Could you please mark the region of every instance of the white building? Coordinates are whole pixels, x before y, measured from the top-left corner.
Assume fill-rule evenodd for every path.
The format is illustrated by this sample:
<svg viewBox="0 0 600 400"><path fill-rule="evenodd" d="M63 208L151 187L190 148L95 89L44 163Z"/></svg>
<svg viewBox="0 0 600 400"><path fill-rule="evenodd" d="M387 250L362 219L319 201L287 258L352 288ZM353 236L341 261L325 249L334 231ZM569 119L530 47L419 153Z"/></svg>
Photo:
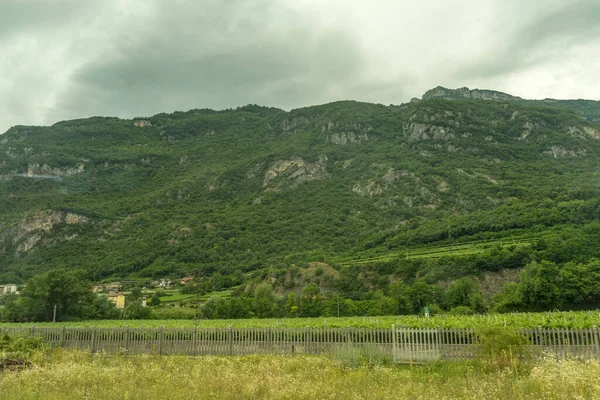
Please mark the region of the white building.
<svg viewBox="0 0 600 400"><path fill-rule="evenodd" d="M17 285L15 284L3 284L1 285L0 286L0 295L12 293L17 293Z"/></svg>

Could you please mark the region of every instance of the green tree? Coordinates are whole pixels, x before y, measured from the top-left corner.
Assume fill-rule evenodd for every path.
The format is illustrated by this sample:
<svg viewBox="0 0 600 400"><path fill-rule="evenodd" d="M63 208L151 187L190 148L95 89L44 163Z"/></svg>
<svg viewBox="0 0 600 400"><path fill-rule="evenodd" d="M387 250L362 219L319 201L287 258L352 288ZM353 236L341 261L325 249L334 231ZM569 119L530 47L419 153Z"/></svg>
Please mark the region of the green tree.
<svg viewBox="0 0 600 400"><path fill-rule="evenodd" d="M493 300L492 306L492 310L498 312L510 312L522 310L526 307L524 306L522 292L519 283L512 282L507 284L503 287L502 292L496 295Z"/></svg>
<svg viewBox="0 0 600 400"><path fill-rule="evenodd" d="M297 317L298 313L298 303L296 294L292 292L288 294L285 304L285 308L286 316L290 318L292 318Z"/></svg>
<svg viewBox="0 0 600 400"><path fill-rule="evenodd" d="M269 284L265 283L261 283L255 288L254 293L254 305L256 317L263 318L273 317L275 313L275 295L273 289Z"/></svg>
<svg viewBox="0 0 600 400"><path fill-rule="evenodd" d="M152 314L151 309L142 305L142 299L137 299L132 301L128 301L123 311L123 318L128 320L145 319L150 319Z"/></svg>
<svg viewBox="0 0 600 400"><path fill-rule="evenodd" d="M104 296L96 296L93 302L92 312L89 318L92 319L118 319L121 315L120 311L117 309L115 304L109 300Z"/></svg>
<svg viewBox="0 0 600 400"><path fill-rule="evenodd" d="M300 299L300 315L303 317L317 317L322 315L322 304L320 292L320 288L314 284L311 284L304 287L302 295Z"/></svg>
<svg viewBox="0 0 600 400"><path fill-rule="evenodd" d="M201 318L210 319L216 319L223 318L224 310L226 306L226 301L220 296L212 296L204 302L200 308L200 314Z"/></svg>
<svg viewBox="0 0 600 400"><path fill-rule="evenodd" d="M54 309L56 305L56 317L58 321L78 320L91 318L94 314L94 296L91 283L86 277L86 273L81 270L69 270L58 268L29 279L21 293L21 300L28 319L40 321L52 321Z"/></svg>
<svg viewBox="0 0 600 400"><path fill-rule="evenodd" d="M485 312L485 307L483 295L480 292L478 286L474 282L467 278L462 278L457 280L452 284L449 287L444 296L444 304L447 310L462 306L464 307L468 307L475 312Z"/></svg>
<svg viewBox="0 0 600 400"><path fill-rule="evenodd" d="M564 294L565 302L572 306L595 308L600 304L600 260L596 259L592 259L585 263L567 263L560 269L561 279L561 288Z"/></svg>
<svg viewBox="0 0 600 400"><path fill-rule="evenodd" d="M142 297L142 290L140 287L136 286L132 288L131 291L129 298L129 301L138 299Z"/></svg>
<svg viewBox="0 0 600 400"><path fill-rule="evenodd" d="M3 301L3 305L0 309L0 320L5 321L20 322L24 322L34 320L33 316L37 316L37 312L31 315L25 305L25 303L19 295L13 294L6 294L2 296Z"/></svg>
<svg viewBox="0 0 600 400"><path fill-rule="evenodd" d="M523 302L529 309L536 310L550 310L561 306L564 300L564 295L561 290L561 279L559 267L553 262L543 261L539 263L535 262L528 264L521 273L519 284Z"/></svg>
<svg viewBox="0 0 600 400"><path fill-rule="evenodd" d="M390 294L395 303L396 308L395 313L399 315L408 314L413 313L412 300L411 302L412 291L411 287L407 284L401 281L399 281L392 285L390 289Z"/></svg>
<svg viewBox="0 0 600 400"><path fill-rule="evenodd" d="M161 302L161 300L159 294L156 292L154 292L151 298L149 303L151 307L156 307L160 306Z"/></svg>

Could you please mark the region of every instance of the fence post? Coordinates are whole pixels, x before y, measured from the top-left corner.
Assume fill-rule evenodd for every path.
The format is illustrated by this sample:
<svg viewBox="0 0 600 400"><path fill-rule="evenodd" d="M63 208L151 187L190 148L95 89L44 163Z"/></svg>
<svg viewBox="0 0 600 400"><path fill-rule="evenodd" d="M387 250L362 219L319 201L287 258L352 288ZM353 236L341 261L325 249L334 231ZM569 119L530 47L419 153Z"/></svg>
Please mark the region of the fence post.
<svg viewBox="0 0 600 400"><path fill-rule="evenodd" d="M159 327L159 344L158 348L159 352L159 356L162 356L163 338L163 326Z"/></svg>
<svg viewBox="0 0 600 400"><path fill-rule="evenodd" d="M61 348L65 347L66 332L64 331L66 330L65 326L63 326L61 332L59 348L60 346Z"/></svg>
<svg viewBox="0 0 600 400"><path fill-rule="evenodd" d="M441 328L438 326L436 330L436 358L441 360L443 358L442 351L443 345L442 347L443 335Z"/></svg>
<svg viewBox="0 0 600 400"><path fill-rule="evenodd" d="M272 339L271 327L268 327L267 330L267 352L272 352L273 348Z"/></svg>
<svg viewBox="0 0 600 400"><path fill-rule="evenodd" d="M396 359L397 353L396 355L397 349L397 344L396 339L397 341L396 334L395 326L396 325L392 324L391 332L392 336L392 362L395 363L396 363L397 360Z"/></svg>
<svg viewBox="0 0 600 400"><path fill-rule="evenodd" d="M92 356L95 352L95 348L96 334L96 328L95 326L92 330L91 337L90 349Z"/></svg>
<svg viewBox="0 0 600 400"><path fill-rule="evenodd" d="M348 328L345 328L346 334L347 348L349 352L351 345L350 331L350 328L346 327Z"/></svg>
<svg viewBox="0 0 600 400"><path fill-rule="evenodd" d="M130 329L131 328L127 327L125 332L124 345L124 349L126 353L128 350L129 345Z"/></svg>
<svg viewBox="0 0 600 400"><path fill-rule="evenodd" d="M228 333L229 355L233 355L233 340L232 327L231 324L228 328Z"/></svg>
<svg viewBox="0 0 600 400"><path fill-rule="evenodd" d="M192 353L194 356L198 353L196 353L197 344L197 326L194 326L192 342Z"/></svg>
<svg viewBox="0 0 600 400"><path fill-rule="evenodd" d="M600 346L598 334L598 328L595 326L593 326L593 341L594 345L595 355L596 358L600 358Z"/></svg>

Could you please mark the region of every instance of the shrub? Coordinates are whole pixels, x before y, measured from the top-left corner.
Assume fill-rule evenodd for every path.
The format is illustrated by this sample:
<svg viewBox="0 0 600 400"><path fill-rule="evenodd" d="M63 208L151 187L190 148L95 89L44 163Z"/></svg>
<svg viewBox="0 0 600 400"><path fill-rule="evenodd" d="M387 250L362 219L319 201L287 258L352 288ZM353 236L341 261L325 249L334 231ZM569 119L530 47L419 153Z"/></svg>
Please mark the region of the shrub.
<svg viewBox="0 0 600 400"><path fill-rule="evenodd" d="M473 315L474 311L469 307L465 306L459 306L452 308L449 312L450 315Z"/></svg>
<svg viewBox="0 0 600 400"><path fill-rule="evenodd" d="M35 353L47 349L47 345L41 338L31 337L10 336L5 334L0 337L0 358L26 358L31 356Z"/></svg>
<svg viewBox="0 0 600 400"><path fill-rule="evenodd" d="M503 368L509 368L517 372L520 366L525 365L531 358L531 354L527 346L529 343L528 339L516 329L497 327L487 327L476 330L476 343L479 347L479 351L480 361L483 361L486 366L492 369Z"/></svg>

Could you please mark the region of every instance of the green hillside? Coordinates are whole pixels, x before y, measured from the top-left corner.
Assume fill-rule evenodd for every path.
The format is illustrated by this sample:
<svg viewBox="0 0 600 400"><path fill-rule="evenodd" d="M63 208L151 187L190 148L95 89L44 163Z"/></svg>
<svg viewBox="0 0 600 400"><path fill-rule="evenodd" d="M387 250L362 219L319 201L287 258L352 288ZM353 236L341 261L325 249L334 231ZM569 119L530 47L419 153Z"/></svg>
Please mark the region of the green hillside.
<svg viewBox="0 0 600 400"><path fill-rule="evenodd" d="M276 290L292 290L301 284L316 283L325 291L339 291L354 299L381 288L385 293L393 282L425 279L429 284L523 267L529 262L547 260L560 265L570 262L584 263L599 255L600 126L592 117L600 114L600 102L503 100L497 101L450 100L431 98L395 107L348 101L288 111L251 105L232 110L194 110L128 120L102 117L60 122L48 127L15 126L0 137L0 282L23 282L35 274L58 267L87 269L93 281L123 278L201 277L222 276L218 289L271 279ZM311 262L325 262L333 271L310 278L297 272Z"/></svg>

